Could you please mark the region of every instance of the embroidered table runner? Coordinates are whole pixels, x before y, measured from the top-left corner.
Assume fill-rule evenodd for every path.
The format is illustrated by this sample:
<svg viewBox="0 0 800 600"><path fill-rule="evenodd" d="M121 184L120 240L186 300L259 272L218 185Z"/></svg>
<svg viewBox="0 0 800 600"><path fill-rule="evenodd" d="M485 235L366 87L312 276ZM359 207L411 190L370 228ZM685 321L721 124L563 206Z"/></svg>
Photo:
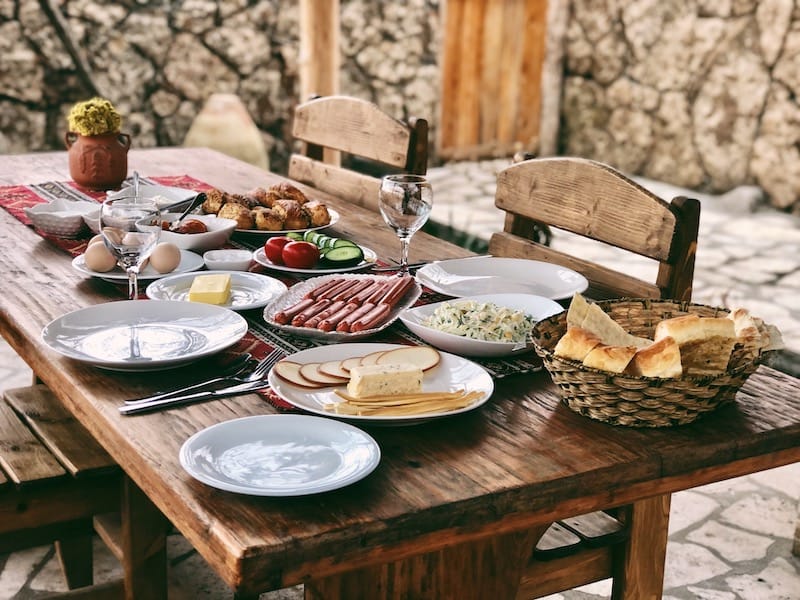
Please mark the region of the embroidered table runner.
<svg viewBox="0 0 800 600"><path fill-rule="evenodd" d="M256 358L262 358L277 348L287 356L304 349L324 345L328 342L296 335L272 328L263 320L263 308L240 312L248 322L249 328L244 338L220 355L220 361L226 361L230 354L249 352ZM78 186L73 182L48 182L43 184L0 187L0 206L24 224L32 225L23 208L58 199L102 202L106 192L94 192ZM535 372L541 370L541 362L533 351L520 356L490 359L470 358L481 365L496 379L514 374ZM408 330L397 320L391 326L372 337L362 341L407 344L426 344ZM142 178L143 183L185 188L198 192L212 189L209 185L186 175L164 177ZM76 239L61 238L36 230L38 234L74 257L83 253L92 234L87 228L84 234ZM255 263L249 271L265 274L280 280L290 286L302 280L284 272L275 273ZM446 300L451 297L436 293L424 287L416 306ZM246 239L231 239L229 246L251 250L260 247L262 240L256 237L254 242L249 235ZM126 296L127 287L119 282L106 280L110 295L121 299ZM280 399L270 389L261 393L276 407L283 410L294 410L291 406ZM129 179L122 186L131 184Z"/></svg>

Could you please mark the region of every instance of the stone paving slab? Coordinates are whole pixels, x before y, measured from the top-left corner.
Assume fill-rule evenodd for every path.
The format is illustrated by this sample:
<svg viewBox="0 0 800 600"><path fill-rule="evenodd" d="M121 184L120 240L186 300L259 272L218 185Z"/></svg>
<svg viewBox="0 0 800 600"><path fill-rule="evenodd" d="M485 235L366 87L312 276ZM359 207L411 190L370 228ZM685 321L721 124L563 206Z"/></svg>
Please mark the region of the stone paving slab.
<svg viewBox="0 0 800 600"><path fill-rule="evenodd" d="M800 600L800 559L791 553L800 496L800 463L698 488L673 495L664 600ZM800 351L800 218L764 209L758 189L740 188L722 196L699 196L702 206L696 270L695 301L711 304L740 304L781 328L788 349ZM493 204L495 172L509 164L508 159L458 164L430 170L435 196L432 219L485 239L503 226L503 217ZM0 599L28 600L66 589L51 546L0 556ZM232 594L183 538L178 533L169 537L171 600L232 599ZM0 389L30 384L31 371L4 341L0 341ZM553 596L548 600L597 600L610 597L610 581L605 581ZM95 581L102 582L121 577L120 567L98 540ZM641 183L664 199L693 193L642 179ZM304 596L301 587L262 594L262 600L299 600ZM558 234L554 246L570 251L588 252L579 241ZM632 261L625 267L646 274L653 267ZM619 261L613 252L595 256L601 261Z"/></svg>

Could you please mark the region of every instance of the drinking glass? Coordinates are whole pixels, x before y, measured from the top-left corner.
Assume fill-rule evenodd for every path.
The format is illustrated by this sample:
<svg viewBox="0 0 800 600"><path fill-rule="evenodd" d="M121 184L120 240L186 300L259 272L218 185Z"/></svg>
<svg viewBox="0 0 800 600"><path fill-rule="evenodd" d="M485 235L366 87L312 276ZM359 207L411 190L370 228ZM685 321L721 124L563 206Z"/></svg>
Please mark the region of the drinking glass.
<svg viewBox="0 0 800 600"><path fill-rule="evenodd" d="M138 275L142 264L150 255L158 241L161 230L161 221L159 207L152 200L134 196L125 196L107 200L101 205L100 216L100 229L105 245L116 259L118 265L128 273L128 296L130 300L138 299Z"/></svg>
<svg viewBox="0 0 800 600"><path fill-rule="evenodd" d="M415 232L423 226L430 214L433 202L433 194L431 185L425 176L409 174L397 174L383 177L379 192L379 208L384 220L396 233L401 243L401 251L399 277L408 274L408 256L410 241Z"/></svg>

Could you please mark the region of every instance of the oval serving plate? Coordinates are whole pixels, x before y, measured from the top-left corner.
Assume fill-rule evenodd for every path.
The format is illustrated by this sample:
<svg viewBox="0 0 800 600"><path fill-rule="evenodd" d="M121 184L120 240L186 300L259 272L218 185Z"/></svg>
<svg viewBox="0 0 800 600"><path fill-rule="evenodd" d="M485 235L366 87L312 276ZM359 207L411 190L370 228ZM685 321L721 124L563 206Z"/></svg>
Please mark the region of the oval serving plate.
<svg viewBox="0 0 800 600"><path fill-rule="evenodd" d="M490 302L498 306L523 312L538 321L563 311L563 307L553 300L539 296L527 294L489 294L477 296L456 298L446 301L403 310L398 317L408 329L428 343L438 348L461 356L488 357L508 356L533 350L533 342L529 339L525 342L484 341L442 331L425 325L424 321L445 303L452 305L467 301Z"/></svg>
<svg viewBox="0 0 800 600"><path fill-rule="evenodd" d="M129 300L104 303L73 311L50 322L42 331L42 340L53 350L67 357L105 369L121 371L152 371L177 367L222 350L238 342L248 331L248 323L241 315L228 309L207 304L189 302Z"/></svg>
<svg viewBox="0 0 800 600"><path fill-rule="evenodd" d="M263 315L265 321L271 326L296 335L333 342L359 339L378 333L392 324L403 310L413 305L422 293L421 287L415 280L411 287L395 306L384 323L378 327L354 333L332 331L326 332L317 329L280 324L274 321L274 314L300 301L305 294L312 289L332 279L351 279L355 281L363 278L378 279L395 279L395 276L354 274L341 274L337 275L328 275L312 278L298 283L265 307Z"/></svg>
<svg viewBox="0 0 800 600"><path fill-rule="evenodd" d="M283 283L271 277L255 273L239 271L221 271L217 270L208 273L221 274L229 274L231 278L231 289L229 301L220 306L234 310L246 310L263 307L286 291L288 287ZM156 300L165 300L188 301L189 291L197 273L184 273L158 279L149 285L146 290L147 297Z"/></svg>
<svg viewBox="0 0 800 600"><path fill-rule="evenodd" d="M278 271L301 275L322 275L334 273L354 272L362 270L369 267L375 263L377 259L376 253L372 250L361 245L360 247L364 255L364 259L359 264L348 267L324 268L301 269L293 268L273 263L267 258L263 247L256 249L253 255L253 259L258 263L264 267Z"/></svg>
<svg viewBox="0 0 800 600"><path fill-rule="evenodd" d="M139 281L153 280L182 273L190 272L198 270L204 266L203 258L193 252L186 250L181 250L181 261L176 269L167 273L160 273L148 264L145 268L141 270L138 277ZM73 268L88 276L101 278L105 280L119 282L128 280L127 274L118 266L107 272L98 272L90 269L86 266L83 254L74 257L72 263Z"/></svg>

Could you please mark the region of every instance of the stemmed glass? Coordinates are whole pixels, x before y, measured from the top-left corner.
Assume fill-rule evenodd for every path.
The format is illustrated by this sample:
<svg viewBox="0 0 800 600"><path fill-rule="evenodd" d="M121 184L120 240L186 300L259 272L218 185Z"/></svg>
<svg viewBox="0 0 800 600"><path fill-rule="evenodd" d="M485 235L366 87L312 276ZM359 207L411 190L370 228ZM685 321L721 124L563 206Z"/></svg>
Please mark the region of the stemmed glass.
<svg viewBox="0 0 800 600"><path fill-rule="evenodd" d="M433 194L431 185L426 177L419 175L405 174L383 176L379 192L379 208L385 222L395 231L401 242L401 250L399 276L408 275L408 256L410 241L415 232L423 226L428 219L432 208L433 200Z"/></svg>
<svg viewBox="0 0 800 600"><path fill-rule="evenodd" d="M118 265L128 273L128 292L129 300L138 299L138 274L141 266L151 253L156 245L161 231L161 221L159 207L152 200L134 196L123 196L103 201L100 212L100 230L106 246L116 259Z"/></svg>

